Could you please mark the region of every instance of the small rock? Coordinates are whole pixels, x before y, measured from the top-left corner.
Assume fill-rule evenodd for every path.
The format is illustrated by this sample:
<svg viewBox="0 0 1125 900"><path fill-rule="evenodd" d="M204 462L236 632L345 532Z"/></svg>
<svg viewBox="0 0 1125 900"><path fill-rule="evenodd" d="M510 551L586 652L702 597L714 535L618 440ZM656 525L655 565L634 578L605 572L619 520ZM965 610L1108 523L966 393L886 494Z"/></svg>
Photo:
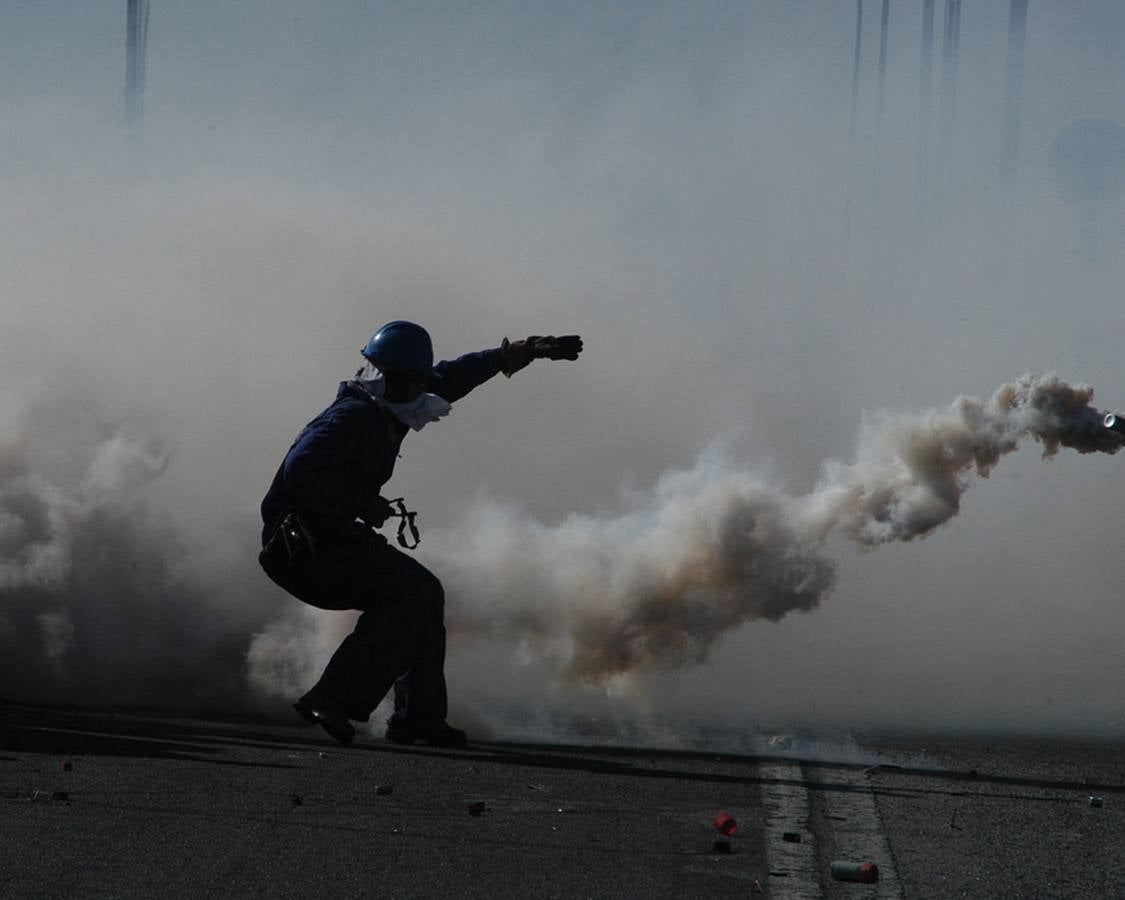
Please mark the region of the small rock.
<svg viewBox="0 0 1125 900"><path fill-rule="evenodd" d="M732 846L730 841L724 840L715 840L712 849L713 853L724 855L728 855L732 853Z"/></svg>
<svg viewBox="0 0 1125 900"><path fill-rule="evenodd" d="M392 794L393 790L393 786L387 785L380 785L375 788L376 795L381 796L388 796Z"/></svg>
<svg viewBox="0 0 1125 900"><path fill-rule="evenodd" d="M467 810L470 816L480 817L486 809L486 805L484 801L478 801L467 804Z"/></svg>
<svg viewBox="0 0 1125 900"><path fill-rule="evenodd" d="M291 804L295 806L299 806L303 805L303 800L301 796L295 793L290 795Z"/></svg>
<svg viewBox="0 0 1125 900"><path fill-rule="evenodd" d="M783 841L793 843L801 843L802 837L800 833L794 832L784 832L782 836Z"/></svg>

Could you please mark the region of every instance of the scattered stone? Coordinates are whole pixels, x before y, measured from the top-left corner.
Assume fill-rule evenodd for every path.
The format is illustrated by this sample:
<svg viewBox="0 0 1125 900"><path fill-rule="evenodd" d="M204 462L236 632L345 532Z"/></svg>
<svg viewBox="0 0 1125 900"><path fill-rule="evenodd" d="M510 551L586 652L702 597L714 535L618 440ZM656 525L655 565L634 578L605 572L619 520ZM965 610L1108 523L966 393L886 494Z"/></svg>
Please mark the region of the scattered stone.
<svg viewBox="0 0 1125 900"><path fill-rule="evenodd" d="M1104 799L1099 796L1089 796L1089 805L1094 808L1102 808L1104 804Z"/></svg>
<svg viewBox="0 0 1125 900"><path fill-rule="evenodd" d="M783 841L793 843L802 843L802 837L800 833L794 832L784 832L782 836Z"/></svg>
<svg viewBox="0 0 1125 900"><path fill-rule="evenodd" d="M375 788L376 795L381 796L388 796L392 794L393 790L393 786L387 785L380 785Z"/></svg>
<svg viewBox="0 0 1125 900"><path fill-rule="evenodd" d="M69 793L66 791L54 791L51 796L51 799L57 801L69 801Z"/></svg>
<svg viewBox="0 0 1125 900"><path fill-rule="evenodd" d="M293 806L299 806L303 805L303 799L299 794L294 793L290 795L290 800Z"/></svg>
<svg viewBox="0 0 1125 900"><path fill-rule="evenodd" d="M467 810L470 816L480 817L486 809L486 805L484 801L475 801L467 805Z"/></svg>
<svg viewBox="0 0 1125 900"><path fill-rule="evenodd" d="M713 844L713 853L725 855L728 855L732 853L732 846L730 841L724 840L716 840Z"/></svg>

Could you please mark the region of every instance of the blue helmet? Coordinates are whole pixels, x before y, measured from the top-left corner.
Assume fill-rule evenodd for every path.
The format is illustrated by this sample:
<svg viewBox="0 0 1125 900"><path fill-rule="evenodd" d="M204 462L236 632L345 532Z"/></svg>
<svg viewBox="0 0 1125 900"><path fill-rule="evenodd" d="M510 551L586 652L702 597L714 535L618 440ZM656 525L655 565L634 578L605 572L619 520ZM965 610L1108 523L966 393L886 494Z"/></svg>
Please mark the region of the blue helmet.
<svg viewBox="0 0 1125 900"><path fill-rule="evenodd" d="M433 366L433 351L431 338L427 331L419 325L408 321L397 320L384 325L372 336L362 351L364 357L384 372L403 372L421 375L428 374Z"/></svg>

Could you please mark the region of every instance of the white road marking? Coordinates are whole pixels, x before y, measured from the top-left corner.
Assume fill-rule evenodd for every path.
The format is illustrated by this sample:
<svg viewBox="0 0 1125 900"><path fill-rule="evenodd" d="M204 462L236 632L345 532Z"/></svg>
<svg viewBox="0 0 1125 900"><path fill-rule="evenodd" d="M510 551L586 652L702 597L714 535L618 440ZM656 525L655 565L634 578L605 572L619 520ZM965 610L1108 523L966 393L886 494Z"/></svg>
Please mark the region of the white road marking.
<svg viewBox="0 0 1125 900"><path fill-rule="evenodd" d="M809 827L809 799L801 767L795 763L780 761L764 761L759 764L759 776L762 780L761 792L765 815L765 836L769 874L762 881L770 896L787 900L818 900L823 897L820 887L815 840ZM783 837L787 831L801 834L801 843L786 842Z"/></svg>
<svg viewBox="0 0 1125 900"><path fill-rule="evenodd" d="M832 816L832 831L838 859L859 862L873 862L878 866L879 878L870 895L891 900L900 900L905 896L895 867L894 860L867 774L863 770L833 769L831 781L849 786L853 790L824 790L823 795L826 815ZM855 749L858 756L861 752L858 744Z"/></svg>

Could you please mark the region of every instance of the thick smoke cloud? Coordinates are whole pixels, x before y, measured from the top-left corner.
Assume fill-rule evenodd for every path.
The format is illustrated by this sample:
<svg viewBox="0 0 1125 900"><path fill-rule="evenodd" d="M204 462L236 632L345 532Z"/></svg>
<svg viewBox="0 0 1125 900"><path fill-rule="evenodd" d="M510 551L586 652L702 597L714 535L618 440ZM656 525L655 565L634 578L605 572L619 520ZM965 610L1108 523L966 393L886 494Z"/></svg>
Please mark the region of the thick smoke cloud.
<svg viewBox="0 0 1125 900"><path fill-rule="evenodd" d="M189 546L181 525L151 507L144 490L166 470L170 452L163 438L138 414L124 420L107 417L81 385L32 386L20 397L8 396L4 428L8 439L0 457L0 635L6 651L0 655L0 679L6 696L18 699L166 708L244 710L251 707L242 686L247 629L261 620L248 597L231 604L231 572L215 552Z"/></svg>
<svg viewBox="0 0 1125 900"><path fill-rule="evenodd" d="M1118 453L1122 437L1103 426L1103 414L1090 405L1094 390L1053 376L1027 376L999 387L987 401L961 396L946 409L919 415L881 417L863 430L853 462L830 461L813 492L791 497L717 453L708 454L691 470L666 473L651 491L635 496L630 510L617 516L573 516L549 526L508 505L478 502L469 520L430 539L430 550L456 603L448 618L455 639L487 637L514 647L567 679L598 682L648 668L670 670L705 664L713 647L728 632L754 620L777 621L790 613L812 611L835 586L835 563L823 553L826 540L836 528L864 549L924 537L956 516L973 475L987 477L998 462L1028 438L1040 444L1045 458L1066 447L1081 453ZM292 692L311 666L293 663L309 657L292 622L282 621L257 638L251 653L254 680L267 689Z"/></svg>
<svg viewBox="0 0 1125 900"><path fill-rule="evenodd" d="M346 14L294 0L154 5L143 125L122 128L123 10L49 0L12 9L0 38L0 194L0 473L4 495L1 696L62 702L276 710L315 678L352 618L302 609L256 569L257 505L289 440L358 365L357 350L382 321L407 316L428 325L443 358L536 332L581 332L588 351L573 367L540 363L464 398L449 419L409 439L390 488L421 513L423 558L449 587L451 694L458 719L554 721L560 734L593 709L622 728L642 712L711 725L791 721L1121 731L1125 676L1119 558L1120 455L1048 452L1075 444L1063 422L1092 398L1036 378L1012 383L1010 397L944 404L1028 371L1057 371L1097 386L1102 403L1125 397L1122 362L1125 205L1104 195L1094 218L1052 175L1051 149L1076 121L1120 121L1122 9L1108 1L1030 8L1018 172L1009 183L998 178L1009 2L997 0L963 9L956 115L942 115L940 47L935 47L927 154L919 147L919 3L892 5L885 96L876 89L879 16L865 16L853 168L848 165L855 4L495 3L352 6Z"/></svg>

